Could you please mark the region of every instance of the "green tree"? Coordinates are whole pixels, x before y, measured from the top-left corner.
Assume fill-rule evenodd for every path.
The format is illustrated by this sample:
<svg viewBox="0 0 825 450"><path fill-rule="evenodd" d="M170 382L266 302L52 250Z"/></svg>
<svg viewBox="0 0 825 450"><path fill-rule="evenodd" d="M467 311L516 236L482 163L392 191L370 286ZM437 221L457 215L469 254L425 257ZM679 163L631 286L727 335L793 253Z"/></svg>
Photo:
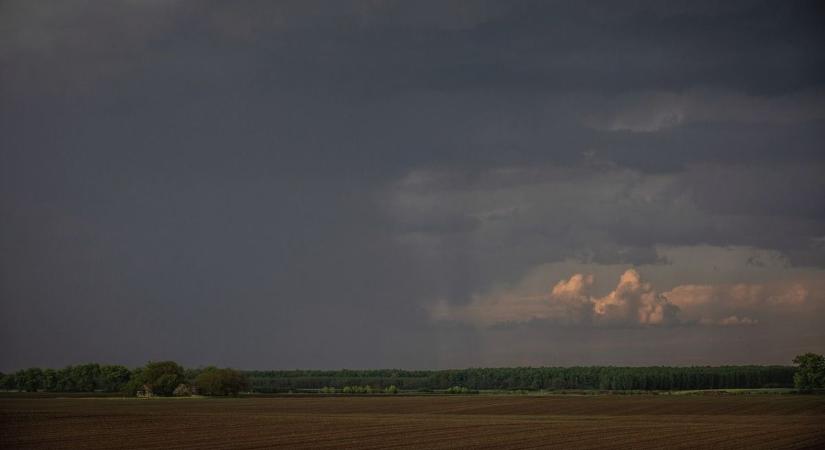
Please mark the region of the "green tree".
<svg viewBox="0 0 825 450"><path fill-rule="evenodd" d="M44 384L43 375L43 371L39 368L32 368L24 370L18 371L16 375L18 385L18 389L30 392L35 392L43 388Z"/></svg>
<svg viewBox="0 0 825 450"><path fill-rule="evenodd" d="M234 369L226 368L207 367L195 378L195 382L200 394L214 396L236 395L240 392L248 389L249 384L245 376L240 372Z"/></svg>
<svg viewBox="0 0 825 450"><path fill-rule="evenodd" d="M793 361L798 367L794 377L794 383L796 388L805 391L809 391L814 389L825 388L825 356L813 353L804 353L806 354L796 356Z"/></svg>
<svg viewBox="0 0 825 450"><path fill-rule="evenodd" d="M80 392L94 392L98 387L98 381L100 377L100 366L94 363L80 365L67 367L68 373L68 383L71 387L65 390Z"/></svg>
<svg viewBox="0 0 825 450"><path fill-rule="evenodd" d="M177 386L185 382L184 369L174 361L162 361L160 362L150 362L143 368L135 371L132 380L128 385L130 391L141 389L144 385L151 389L152 393L159 396L171 396Z"/></svg>
<svg viewBox="0 0 825 450"><path fill-rule="evenodd" d="M99 368L100 375L98 383L101 389L107 392L117 392L122 390L130 380L132 373L128 368L120 365L104 365Z"/></svg>
<svg viewBox="0 0 825 450"><path fill-rule="evenodd" d="M133 370L130 380L124 385L121 391L128 395L134 395L137 391L142 389L145 382L145 378L143 374L144 367L138 367Z"/></svg>
<svg viewBox="0 0 825 450"><path fill-rule="evenodd" d="M44 369L43 372L43 388L45 391L54 392L58 390L58 383L59 379L58 376L58 372L53 369Z"/></svg>

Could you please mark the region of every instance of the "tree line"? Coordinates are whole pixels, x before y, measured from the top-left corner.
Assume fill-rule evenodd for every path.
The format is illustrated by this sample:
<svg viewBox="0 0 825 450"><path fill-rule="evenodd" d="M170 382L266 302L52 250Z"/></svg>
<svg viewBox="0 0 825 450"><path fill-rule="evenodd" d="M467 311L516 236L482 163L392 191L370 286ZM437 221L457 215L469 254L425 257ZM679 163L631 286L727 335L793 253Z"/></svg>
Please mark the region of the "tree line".
<svg viewBox="0 0 825 450"><path fill-rule="evenodd" d="M0 374L0 390L63 392L121 392L130 396L140 392L155 395L235 395L242 392L272 393L302 391L328 393L364 393L405 391L432 392L494 390L648 390L653 391L723 389L790 388L809 390L825 388L825 357L808 352L793 359L796 366L765 366L623 367L605 366L583 367L544 367L476 368L448 370L402 370L392 369L370 370L298 370L246 371L213 367L186 369L172 361L151 362L142 367L132 369L118 365L82 364L59 369L31 368L8 374Z"/></svg>
<svg viewBox="0 0 825 450"><path fill-rule="evenodd" d="M249 390L249 385L245 375L239 371L228 368L209 367L193 369L185 369L173 361L148 362L144 367L130 369L121 365L102 365L93 363L70 366L62 369L52 369L30 368L7 374L0 373L0 390L35 392L39 391L68 393L75 392L96 392L119 393L130 395L164 396L197 394L217 396L228 395L236 395L240 392Z"/></svg>
<svg viewBox="0 0 825 450"><path fill-rule="evenodd" d="M431 371L379 370L349 370L329 371L301 370L279 371L245 371L253 389L258 392L280 392L317 389L328 387L339 389L354 385L370 385L379 389L392 385L407 391L442 391L459 385L473 390L692 390L709 389L793 387L796 368L791 366L731 366L709 367L545 367L479 368Z"/></svg>

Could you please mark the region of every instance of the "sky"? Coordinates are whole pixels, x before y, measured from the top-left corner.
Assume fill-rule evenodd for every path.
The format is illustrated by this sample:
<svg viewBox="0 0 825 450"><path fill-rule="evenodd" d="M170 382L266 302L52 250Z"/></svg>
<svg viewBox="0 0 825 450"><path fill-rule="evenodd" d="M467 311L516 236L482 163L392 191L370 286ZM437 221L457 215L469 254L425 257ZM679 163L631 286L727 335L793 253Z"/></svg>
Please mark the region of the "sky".
<svg viewBox="0 0 825 450"><path fill-rule="evenodd" d="M349 1L7 0L0 2L0 371L94 362L134 365L170 358L190 367L211 364L248 369L335 368L444 368L517 366L789 364L797 353L825 351L825 10L821 2Z"/></svg>

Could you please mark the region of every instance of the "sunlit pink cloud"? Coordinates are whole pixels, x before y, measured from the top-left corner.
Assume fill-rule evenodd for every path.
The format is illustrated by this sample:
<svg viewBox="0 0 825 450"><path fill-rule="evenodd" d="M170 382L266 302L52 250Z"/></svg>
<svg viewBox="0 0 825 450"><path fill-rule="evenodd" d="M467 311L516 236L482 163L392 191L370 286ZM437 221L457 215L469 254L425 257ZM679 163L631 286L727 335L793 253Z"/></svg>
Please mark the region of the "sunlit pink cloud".
<svg viewBox="0 0 825 450"><path fill-rule="evenodd" d="M433 319L466 322L484 326L508 323L522 323L534 321L545 321L565 325L592 326L652 326L679 325L716 326L746 326L760 324L775 314L800 313L812 305L811 280L757 284L700 285L684 284L664 292L657 291L654 286L643 279L636 269L628 269L621 275L615 288L604 296L594 296L591 292L595 279L594 275L578 273L557 282L548 292L532 295L522 295L506 290L484 295L476 295L468 305L454 306L443 303L431 310Z"/></svg>

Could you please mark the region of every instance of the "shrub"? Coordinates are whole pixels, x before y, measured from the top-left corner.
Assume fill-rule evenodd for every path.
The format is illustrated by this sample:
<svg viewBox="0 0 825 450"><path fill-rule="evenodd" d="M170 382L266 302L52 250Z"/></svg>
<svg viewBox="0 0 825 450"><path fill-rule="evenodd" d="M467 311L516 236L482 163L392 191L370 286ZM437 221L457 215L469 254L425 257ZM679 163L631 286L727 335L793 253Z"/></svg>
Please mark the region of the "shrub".
<svg viewBox="0 0 825 450"><path fill-rule="evenodd" d="M192 395L192 391L189 385L182 383L177 386L173 392L173 396L183 397Z"/></svg>
<svg viewBox="0 0 825 450"><path fill-rule="evenodd" d="M450 394L477 394L478 392L479 391L469 389L469 388L461 386L455 386L448 388L445 392L445 393Z"/></svg>
<svg viewBox="0 0 825 450"><path fill-rule="evenodd" d="M343 393L348 394L370 394L374 392L380 392L368 385L364 386L359 386L345 386L342 390Z"/></svg>

